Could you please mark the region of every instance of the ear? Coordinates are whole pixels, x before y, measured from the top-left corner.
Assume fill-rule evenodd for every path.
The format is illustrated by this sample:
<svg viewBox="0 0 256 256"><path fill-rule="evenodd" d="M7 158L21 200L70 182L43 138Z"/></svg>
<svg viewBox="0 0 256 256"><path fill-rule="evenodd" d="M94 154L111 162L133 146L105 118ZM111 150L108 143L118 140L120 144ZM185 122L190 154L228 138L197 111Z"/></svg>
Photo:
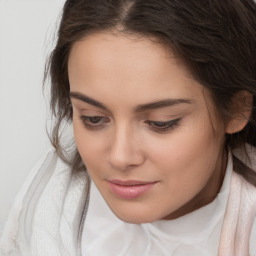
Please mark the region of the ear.
<svg viewBox="0 0 256 256"><path fill-rule="evenodd" d="M249 92L245 90L242 90L233 96L231 106L232 115L231 118L227 124L226 129L226 133L231 134L236 133L242 131L247 124L250 118L253 106L253 95Z"/></svg>

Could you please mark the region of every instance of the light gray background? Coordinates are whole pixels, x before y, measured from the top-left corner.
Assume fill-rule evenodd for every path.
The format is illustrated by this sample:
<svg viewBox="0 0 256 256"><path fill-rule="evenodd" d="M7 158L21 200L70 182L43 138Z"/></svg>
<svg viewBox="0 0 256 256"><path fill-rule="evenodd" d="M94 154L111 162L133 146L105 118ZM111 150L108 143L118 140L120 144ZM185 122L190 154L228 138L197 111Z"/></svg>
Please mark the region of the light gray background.
<svg viewBox="0 0 256 256"><path fill-rule="evenodd" d="M46 132L46 120L50 118L48 107L48 103L49 95L46 91L43 97L42 82L45 60L53 46L53 37L64 0L0 0L0 233L14 199L17 193L34 163L51 147Z"/></svg>

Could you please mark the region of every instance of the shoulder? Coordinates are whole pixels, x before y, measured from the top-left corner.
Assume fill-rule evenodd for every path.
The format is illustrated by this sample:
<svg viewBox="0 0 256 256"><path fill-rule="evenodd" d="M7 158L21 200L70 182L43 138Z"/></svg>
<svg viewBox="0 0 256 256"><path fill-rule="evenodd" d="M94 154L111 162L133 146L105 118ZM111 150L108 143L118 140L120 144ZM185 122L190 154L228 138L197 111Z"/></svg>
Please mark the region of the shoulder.
<svg viewBox="0 0 256 256"><path fill-rule="evenodd" d="M54 150L49 150L32 168L30 172L18 193L16 196L14 203L10 212L9 213L8 218L5 224L5 226L0 242L0 248L2 253L7 253L12 250L15 246L15 242L17 233L18 231L20 214L23 207L23 202L29 189L29 187L33 185L33 181L37 178L36 177L42 169L47 169L50 163L57 160L57 155Z"/></svg>
<svg viewBox="0 0 256 256"><path fill-rule="evenodd" d="M67 187L70 182L72 174L71 168L65 163L60 158L54 150L50 150L35 164L19 192L16 197L15 201L8 217L0 242L0 251L5 255L10 255L10 252L15 251L17 245L17 241L23 240L23 233L29 235L25 239L29 240L32 235L36 220L38 217L36 213L42 211L45 207L50 210L50 206L54 206L56 202L51 202L54 200L58 200L53 196L58 192L58 198L63 199L63 194L65 194L65 187ZM79 174L75 179L79 181ZM51 201L46 204L47 200ZM47 213L49 218L50 213ZM61 203L60 201L58 207Z"/></svg>
<svg viewBox="0 0 256 256"><path fill-rule="evenodd" d="M229 196L225 216L223 221L221 237L220 242L220 252L228 252L224 255L230 255L235 253L243 255L249 255L249 250L251 256L256 256L256 226L255 222L256 212L256 187L245 179L242 175L238 173L233 171L232 176L230 187ZM237 151L235 155L242 163L251 168L252 174L255 170L255 148L251 147L247 147L251 161L248 161L248 157L244 155L244 151Z"/></svg>
<svg viewBox="0 0 256 256"><path fill-rule="evenodd" d="M250 238L250 255L252 256L256 256L256 216L254 219L253 227L252 225L252 230Z"/></svg>
<svg viewBox="0 0 256 256"><path fill-rule="evenodd" d="M247 226L250 233L249 246L250 256L256 256L256 187L252 183L248 181L243 177L240 177L242 176L236 174L242 180L241 193L240 213L239 213L241 217L239 222L243 223L243 224L247 222L251 224ZM247 166L249 167L252 173L256 173L256 147L250 146L251 145L246 145L246 153L249 155L238 154L239 159ZM243 226L242 224L240 225Z"/></svg>
<svg viewBox="0 0 256 256"><path fill-rule="evenodd" d="M242 181L241 196L243 201L245 201L246 202L241 202L240 211L240 215L244 217L245 218L240 220L243 223L247 221L245 219L251 219L251 225L250 232L250 238L249 247L250 255L252 256L256 256L256 186L249 182L244 178L240 176L240 177ZM250 168L253 173L253 170L256 174L256 147L248 145L246 145L246 153L249 155L238 154L238 156L243 163Z"/></svg>

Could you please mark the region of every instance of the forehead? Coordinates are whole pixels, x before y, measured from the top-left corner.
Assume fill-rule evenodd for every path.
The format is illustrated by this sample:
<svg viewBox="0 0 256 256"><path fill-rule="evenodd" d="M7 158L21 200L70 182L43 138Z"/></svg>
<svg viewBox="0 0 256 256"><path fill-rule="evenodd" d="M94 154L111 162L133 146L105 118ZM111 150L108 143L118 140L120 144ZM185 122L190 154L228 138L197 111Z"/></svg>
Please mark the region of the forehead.
<svg viewBox="0 0 256 256"><path fill-rule="evenodd" d="M117 96L120 100L131 98L135 103L137 99L139 103L166 97L177 98L185 97L199 100L203 98L203 87L194 80L187 69L183 66L180 60L168 49L162 45L147 38L133 36L133 37L122 34L115 34L108 32L97 33L87 36L73 45L69 58L68 68L71 90L74 91L84 92L91 96L97 94L98 100L107 99L109 95L113 97Z"/></svg>

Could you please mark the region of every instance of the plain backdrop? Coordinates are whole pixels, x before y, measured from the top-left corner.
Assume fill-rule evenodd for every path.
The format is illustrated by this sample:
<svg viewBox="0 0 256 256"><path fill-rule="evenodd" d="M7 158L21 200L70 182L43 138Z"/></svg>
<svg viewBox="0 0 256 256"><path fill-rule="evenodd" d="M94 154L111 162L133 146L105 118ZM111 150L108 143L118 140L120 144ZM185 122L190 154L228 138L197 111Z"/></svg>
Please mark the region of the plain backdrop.
<svg viewBox="0 0 256 256"><path fill-rule="evenodd" d="M45 62L54 44L54 36L60 15L64 0L0 0L0 233L1 231L11 206L17 193L34 163L51 147L46 132L46 121L51 119L48 108L49 98L49 94L46 89L43 96L42 82Z"/></svg>

